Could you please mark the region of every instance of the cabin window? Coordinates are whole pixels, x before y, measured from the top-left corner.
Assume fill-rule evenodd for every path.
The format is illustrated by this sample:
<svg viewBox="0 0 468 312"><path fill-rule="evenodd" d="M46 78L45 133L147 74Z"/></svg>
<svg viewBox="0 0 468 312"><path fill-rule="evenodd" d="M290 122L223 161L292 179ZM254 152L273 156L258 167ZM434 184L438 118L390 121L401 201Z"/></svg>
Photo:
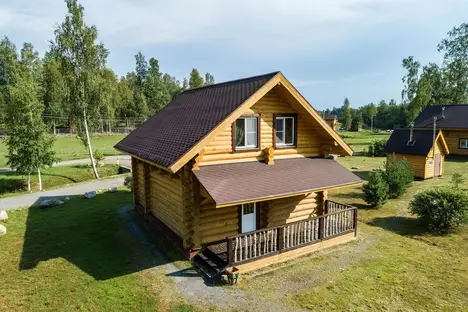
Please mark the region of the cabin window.
<svg viewBox="0 0 468 312"><path fill-rule="evenodd" d="M459 143L459 147L462 149L468 149L468 139L460 139Z"/></svg>
<svg viewBox="0 0 468 312"><path fill-rule="evenodd" d="M296 145L297 125L297 117L294 115L276 115L275 118L275 147L292 147Z"/></svg>
<svg viewBox="0 0 468 312"><path fill-rule="evenodd" d="M258 139L259 135L258 122L258 116L248 116L242 117L236 120L234 124L233 135L234 150L251 149L258 149Z"/></svg>

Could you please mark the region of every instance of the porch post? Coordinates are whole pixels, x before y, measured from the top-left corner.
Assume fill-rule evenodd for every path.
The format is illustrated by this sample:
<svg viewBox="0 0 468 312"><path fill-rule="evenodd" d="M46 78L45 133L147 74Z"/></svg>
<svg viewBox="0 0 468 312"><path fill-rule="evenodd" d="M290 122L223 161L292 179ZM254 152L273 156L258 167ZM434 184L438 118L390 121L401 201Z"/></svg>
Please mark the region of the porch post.
<svg viewBox="0 0 468 312"><path fill-rule="evenodd" d="M355 207L354 212L353 219L354 225L354 229L355 231L354 236L357 237L357 219L358 211L357 207Z"/></svg>

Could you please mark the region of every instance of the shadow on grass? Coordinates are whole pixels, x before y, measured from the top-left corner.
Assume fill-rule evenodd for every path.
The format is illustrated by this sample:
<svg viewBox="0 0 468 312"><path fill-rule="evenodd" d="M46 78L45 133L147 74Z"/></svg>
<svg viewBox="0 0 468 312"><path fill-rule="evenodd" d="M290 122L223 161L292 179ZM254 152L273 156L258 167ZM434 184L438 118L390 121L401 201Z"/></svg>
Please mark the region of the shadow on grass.
<svg viewBox="0 0 468 312"><path fill-rule="evenodd" d="M97 280L104 280L129 274L167 263L166 257L154 257L142 241L140 236L135 232L133 223L119 212L119 208L131 203L131 193L123 191L115 193L104 193L92 199L74 198L62 205L45 209L35 206L29 208L24 239L23 249L19 266L20 270L34 269L41 261L62 257ZM41 197L38 202L46 199Z"/></svg>
<svg viewBox="0 0 468 312"><path fill-rule="evenodd" d="M68 176L63 175L59 174L48 173L46 172L47 173L42 173L42 177L43 176L60 177L70 181L70 182L74 183L78 182L78 181Z"/></svg>
<svg viewBox="0 0 468 312"><path fill-rule="evenodd" d="M363 180L367 181L368 179L369 181L370 174L372 171L359 170L357 171L353 171L353 173Z"/></svg>
<svg viewBox="0 0 468 312"><path fill-rule="evenodd" d="M395 233L401 235L410 237L429 233L427 227L420 219L401 216L391 216L387 217L382 217L376 218L366 224L373 226L376 226Z"/></svg>
<svg viewBox="0 0 468 312"><path fill-rule="evenodd" d="M0 194L10 193L17 192L25 191L27 189L26 182L23 178L4 178L2 173L2 175L0 175Z"/></svg>

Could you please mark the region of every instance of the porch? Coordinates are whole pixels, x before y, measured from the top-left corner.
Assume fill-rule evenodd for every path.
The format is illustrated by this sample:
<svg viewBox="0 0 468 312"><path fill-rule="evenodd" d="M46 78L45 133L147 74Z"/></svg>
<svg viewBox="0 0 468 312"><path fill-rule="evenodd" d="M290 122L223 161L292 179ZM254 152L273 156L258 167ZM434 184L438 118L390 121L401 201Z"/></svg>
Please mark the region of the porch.
<svg viewBox="0 0 468 312"><path fill-rule="evenodd" d="M194 264L213 281L227 271L233 270L243 273L266 266L270 264L289 260L316 250L347 241L355 237L357 232L357 208L352 206L332 201L326 200L324 204L324 214L299 221L288 223L280 226L270 227L230 236L221 241L208 244L201 249L199 253L194 259Z"/></svg>

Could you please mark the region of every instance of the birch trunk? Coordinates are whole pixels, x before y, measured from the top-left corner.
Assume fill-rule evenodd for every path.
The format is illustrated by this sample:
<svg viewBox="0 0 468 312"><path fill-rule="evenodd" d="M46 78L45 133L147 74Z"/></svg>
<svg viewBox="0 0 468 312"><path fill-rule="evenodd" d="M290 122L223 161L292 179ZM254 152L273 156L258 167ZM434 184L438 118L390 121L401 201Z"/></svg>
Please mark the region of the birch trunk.
<svg viewBox="0 0 468 312"><path fill-rule="evenodd" d="M28 176L27 183L28 187L28 191L31 191L31 178L29 173Z"/></svg>
<svg viewBox="0 0 468 312"><path fill-rule="evenodd" d="M41 175L40 168L38 168L38 182L39 190L42 191L42 184Z"/></svg>
<svg viewBox="0 0 468 312"><path fill-rule="evenodd" d="M99 175L96 168L95 160L94 160L92 148L89 135L87 120L86 115L86 110L83 110L84 124L85 135L87 147L88 147L89 155L93 169L94 174L96 179L99 179Z"/></svg>

